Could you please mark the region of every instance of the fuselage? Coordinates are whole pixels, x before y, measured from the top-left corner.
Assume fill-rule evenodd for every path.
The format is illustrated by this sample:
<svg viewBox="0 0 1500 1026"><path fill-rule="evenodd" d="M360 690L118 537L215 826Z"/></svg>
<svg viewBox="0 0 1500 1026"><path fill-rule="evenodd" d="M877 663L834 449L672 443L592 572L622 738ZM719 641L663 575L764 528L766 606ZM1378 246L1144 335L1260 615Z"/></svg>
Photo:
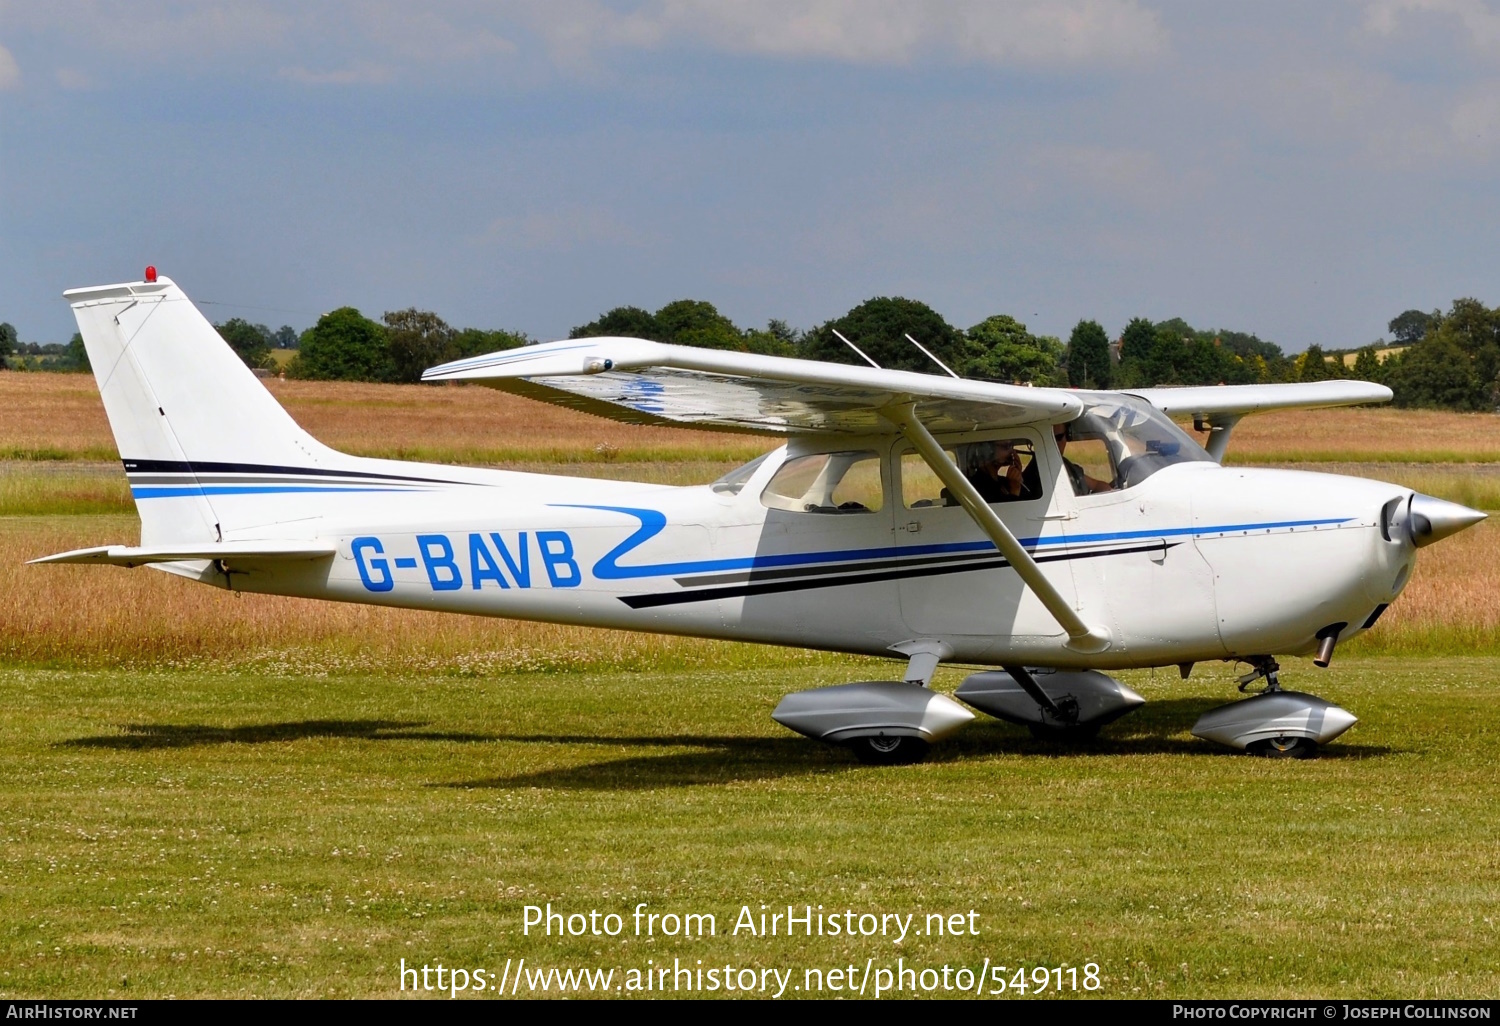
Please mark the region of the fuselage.
<svg viewBox="0 0 1500 1026"><path fill-rule="evenodd" d="M939 642L961 663L1117 668L1308 651L1332 624L1344 639L1366 627L1403 588L1415 557L1411 542L1382 528L1383 510L1411 490L1365 479L1194 462L1165 467L1132 487L1078 496L1046 428L1031 433L1044 495L993 506L1055 585L1089 621L1107 625L1112 643L1102 654L1081 654L962 508L927 500L913 502L911 449L897 436L794 440L736 478L718 486L676 487L368 460L368 479L228 485L240 505L262 502L277 537L321 538L338 544L333 560L272 564L226 576L205 565L193 576L239 590L887 655L892 645L915 639ZM857 510L775 508L766 487L791 459L831 451L874 454L880 475ZM288 504L307 504L308 517L288 515ZM137 501L152 502L151 486L137 486ZM267 536L254 528L225 538Z"/></svg>

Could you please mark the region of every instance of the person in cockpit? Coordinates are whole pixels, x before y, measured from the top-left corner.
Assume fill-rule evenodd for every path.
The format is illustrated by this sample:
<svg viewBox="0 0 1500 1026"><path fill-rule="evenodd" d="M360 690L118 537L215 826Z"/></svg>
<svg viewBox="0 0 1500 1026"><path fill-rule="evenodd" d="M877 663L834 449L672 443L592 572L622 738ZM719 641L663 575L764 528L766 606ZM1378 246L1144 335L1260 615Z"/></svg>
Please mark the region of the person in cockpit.
<svg viewBox="0 0 1500 1026"><path fill-rule="evenodd" d="M1115 489L1111 482L1094 478L1086 473L1081 466L1067 459L1065 454L1069 436L1069 424L1053 424L1053 435L1066 472L1075 495L1081 496Z"/></svg>
<svg viewBox="0 0 1500 1026"><path fill-rule="evenodd" d="M966 477L987 504L1027 500L1039 497L1042 493L1035 456L1028 453L1029 458L1024 465L1017 443L1025 440L1001 439L974 443L963 446Z"/></svg>

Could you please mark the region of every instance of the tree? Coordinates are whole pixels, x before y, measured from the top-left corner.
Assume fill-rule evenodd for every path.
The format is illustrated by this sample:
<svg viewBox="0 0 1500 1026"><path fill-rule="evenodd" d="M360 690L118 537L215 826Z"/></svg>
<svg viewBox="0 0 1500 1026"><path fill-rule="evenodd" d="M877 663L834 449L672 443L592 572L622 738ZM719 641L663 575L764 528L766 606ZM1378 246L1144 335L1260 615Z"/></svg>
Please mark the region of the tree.
<svg viewBox="0 0 1500 1026"><path fill-rule="evenodd" d="M298 355L287 368L289 374L299 377L328 380L386 381L393 377L393 369L383 326L365 317L354 307L342 307L324 315L302 335Z"/></svg>
<svg viewBox="0 0 1500 1026"><path fill-rule="evenodd" d="M445 356L446 360L461 359L519 347L529 344L531 340L524 334L500 330L488 331L472 328L468 328L456 332L453 336L449 354Z"/></svg>
<svg viewBox="0 0 1500 1026"><path fill-rule="evenodd" d="M291 325L282 325L273 335L272 344L279 349L297 349L299 344L299 334Z"/></svg>
<svg viewBox="0 0 1500 1026"><path fill-rule="evenodd" d="M1113 370L1107 334L1098 322L1091 320L1080 320L1071 332L1066 357L1068 382L1072 387L1110 389L1113 378Z"/></svg>
<svg viewBox="0 0 1500 1026"><path fill-rule="evenodd" d="M0 322L0 370L9 369L8 359L16 350L18 343L18 334L14 326L7 322Z"/></svg>
<svg viewBox="0 0 1500 1026"><path fill-rule="evenodd" d="M1352 368L1352 375L1355 379L1380 383L1384 383L1385 377L1385 369L1378 356L1374 345L1361 348L1358 352Z"/></svg>
<svg viewBox="0 0 1500 1026"><path fill-rule="evenodd" d="M1132 318L1123 331L1120 342L1120 363L1115 387L1139 387L1154 384L1146 375L1147 366L1156 342L1155 326L1147 318Z"/></svg>
<svg viewBox="0 0 1500 1026"><path fill-rule="evenodd" d="M744 339L741 332L729 319L720 314L712 304L705 301L682 299L667 304L655 312L654 319L659 331L665 336L662 341L705 348L737 350L742 348Z"/></svg>
<svg viewBox="0 0 1500 1026"><path fill-rule="evenodd" d="M803 339L801 355L807 358L863 366L865 362L834 335L836 329L884 368L930 373L938 369L903 336L909 333L951 367L961 362L965 342L964 335L924 303L897 297L875 297L857 306L841 317L813 329Z"/></svg>
<svg viewBox="0 0 1500 1026"><path fill-rule="evenodd" d="M1002 382L1027 382L1049 384L1063 354L1061 343L1051 338L1041 338L1031 335L1024 324L1007 315L994 315L967 330L960 365L953 369L965 377Z"/></svg>
<svg viewBox="0 0 1500 1026"><path fill-rule="evenodd" d="M609 336L633 337L656 341L668 341L652 313L637 307L624 306L614 308L590 323L573 328L569 335L570 338L583 338Z"/></svg>
<svg viewBox="0 0 1500 1026"><path fill-rule="evenodd" d="M1421 341L1433 324L1441 318L1438 310L1430 314L1414 309L1409 309L1388 322L1388 330L1399 345L1411 345Z"/></svg>
<svg viewBox="0 0 1500 1026"><path fill-rule="evenodd" d="M1464 410L1485 408L1488 397L1486 383L1478 379L1474 373L1472 362L1460 347L1449 338L1433 335L1405 350L1389 379L1397 405L1409 407L1434 407Z"/></svg>
<svg viewBox="0 0 1500 1026"><path fill-rule="evenodd" d="M1500 307L1492 311L1477 299L1465 298L1454 301L1449 313L1437 319L1430 334L1451 342L1464 352L1472 366L1472 371L1478 383L1486 387L1495 382L1500 370Z"/></svg>
<svg viewBox="0 0 1500 1026"><path fill-rule="evenodd" d="M259 368L268 366L270 362L269 357L273 337L266 325L252 324L240 318L233 318L222 324L215 325L216 330L249 368Z"/></svg>
<svg viewBox="0 0 1500 1026"><path fill-rule="evenodd" d="M802 333L790 327L784 320L771 319L764 330L749 330L744 333L743 342L743 350L750 352L765 355L792 357L798 356L798 348L803 337Z"/></svg>
<svg viewBox="0 0 1500 1026"><path fill-rule="evenodd" d="M409 308L405 310L385 313L382 319L386 326L386 343L389 350L392 380L409 383L419 382L423 371L430 367L446 362L452 350L455 333L436 313Z"/></svg>
<svg viewBox="0 0 1500 1026"><path fill-rule="evenodd" d="M1302 382L1320 381L1341 377L1342 361L1331 363L1320 345L1313 344L1294 361L1296 372L1295 380Z"/></svg>
<svg viewBox="0 0 1500 1026"><path fill-rule="evenodd" d="M81 333L75 332L66 348L62 364L63 369L80 372L91 372L91 366L88 354Z"/></svg>

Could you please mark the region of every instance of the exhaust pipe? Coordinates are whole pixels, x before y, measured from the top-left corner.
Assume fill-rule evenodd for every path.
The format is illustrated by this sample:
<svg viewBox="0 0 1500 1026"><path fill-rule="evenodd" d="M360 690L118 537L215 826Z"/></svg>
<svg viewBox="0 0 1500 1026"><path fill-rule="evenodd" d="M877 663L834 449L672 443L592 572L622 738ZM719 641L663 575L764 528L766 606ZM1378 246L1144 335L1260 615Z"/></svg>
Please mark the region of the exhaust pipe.
<svg viewBox="0 0 1500 1026"><path fill-rule="evenodd" d="M1326 626L1317 632L1316 636L1319 642L1316 654L1313 661L1315 665L1321 668L1326 668L1330 665L1340 633L1348 626L1347 622L1340 622Z"/></svg>

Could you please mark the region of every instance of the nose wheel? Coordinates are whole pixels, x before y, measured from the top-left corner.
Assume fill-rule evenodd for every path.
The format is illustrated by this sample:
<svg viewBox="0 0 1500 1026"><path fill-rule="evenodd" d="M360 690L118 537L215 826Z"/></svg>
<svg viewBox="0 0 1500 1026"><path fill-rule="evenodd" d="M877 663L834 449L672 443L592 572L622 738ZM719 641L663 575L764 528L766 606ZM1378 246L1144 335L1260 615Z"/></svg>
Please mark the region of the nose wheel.
<svg viewBox="0 0 1500 1026"><path fill-rule="evenodd" d="M1257 741L1246 746L1247 753L1256 756L1275 759L1311 759L1316 757L1318 750L1318 744L1308 737L1290 737L1284 736Z"/></svg>
<svg viewBox="0 0 1500 1026"><path fill-rule="evenodd" d="M860 762L869 765L899 765L920 762L926 757L931 747L929 743L919 737L879 735L859 737L849 742L849 747Z"/></svg>

